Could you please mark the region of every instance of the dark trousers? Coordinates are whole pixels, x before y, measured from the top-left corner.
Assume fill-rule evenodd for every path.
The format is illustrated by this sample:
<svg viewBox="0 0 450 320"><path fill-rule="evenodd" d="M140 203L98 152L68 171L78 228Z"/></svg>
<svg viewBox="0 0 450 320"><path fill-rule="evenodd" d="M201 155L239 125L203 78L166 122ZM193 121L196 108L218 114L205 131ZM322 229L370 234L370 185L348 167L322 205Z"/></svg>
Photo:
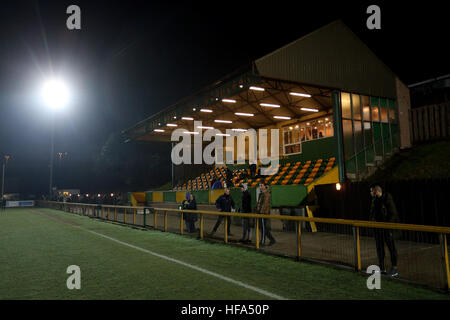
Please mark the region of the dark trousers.
<svg viewBox="0 0 450 320"><path fill-rule="evenodd" d="M249 218L243 218L242 220L242 224L243 232L242 239L246 239L246 237L250 238L250 225Z"/></svg>
<svg viewBox="0 0 450 320"><path fill-rule="evenodd" d="M192 213L185 213L184 216L184 220L186 225L187 231L187 232L192 233L196 231L195 228L195 223L197 219L196 214Z"/></svg>
<svg viewBox="0 0 450 320"><path fill-rule="evenodd" d="M266 236L271 241L275 241L275 240L270 231L270 229L268 225L270 223L269 219L260 219L259 223L261 232L261 237L260 244L263 245L265 244L265 240Z"/></svg>
<svg viewBox="0 0 450 320"><path fill-rule="evenodd" d="M218 228L222 222L224 218L224 216L219 216L217 221L213 229L213 232L216 232ZM231 217L229 216L227 216L228 226L228 235L230 235L231 231L230 232L231 222Z"/></svg>
<svg viewBox="0 0 450 320"><path fill-rule="evenodd" d="M195 228L195 222L191 220L187 220L186 222L187 230L189 233L192 233L196 231Z"/></svg>
<svg viewBox="0 0 450 320"><path fill-rule="evenodd" d="M396 250L392 232L391 230L379 229L375 229L374 232L375 239L378 259L379 261L379 266L381 270L385 269L385 263L384 265L385 255L385 249L384 244L386 244L389 250L391 259L391 263L393 267L397 267L397 252Z"/></svg>

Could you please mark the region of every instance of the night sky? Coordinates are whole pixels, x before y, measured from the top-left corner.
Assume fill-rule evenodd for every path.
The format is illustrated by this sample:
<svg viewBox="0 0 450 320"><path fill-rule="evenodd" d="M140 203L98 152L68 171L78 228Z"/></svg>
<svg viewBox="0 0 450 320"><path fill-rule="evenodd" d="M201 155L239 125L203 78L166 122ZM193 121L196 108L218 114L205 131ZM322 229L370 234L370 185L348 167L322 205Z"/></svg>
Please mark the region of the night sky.
<svg viewBox="0 0 450 320"><path fill-rule="evenodd" d="M94 188L85 183L90 177L88 171L79 168L92 167L108 139L141 120L193 93L258 58L336 19L341 19L407 84L450 73L450 63L445 44L449 32L448 13L440 3L396 2L396 6L378 1L352 3L341 1L327 2L319 1L213 1L190 3L139 1L31 1L1 0L0 7L0 155L7 154L11 156L9 176L11 191L45 193L48 182L48 169L50 146L50 113L44 108L39 93L43 81L53 73L63 77L70 86L72 98L68 109L56 116L55 141L55 152L68 152L68 156L59 167L66 173L65 187ZM373 31L366 28L366 7L371 4L379 4L382 14L382 29ZM66 25L66 7L76 3L81 9L82 30L67 30ZM101 189L118 189L120 181L103 180L94 185ZM76 167L84 173L71 180ZM142 152L150 152L144 147Z"/></svg>

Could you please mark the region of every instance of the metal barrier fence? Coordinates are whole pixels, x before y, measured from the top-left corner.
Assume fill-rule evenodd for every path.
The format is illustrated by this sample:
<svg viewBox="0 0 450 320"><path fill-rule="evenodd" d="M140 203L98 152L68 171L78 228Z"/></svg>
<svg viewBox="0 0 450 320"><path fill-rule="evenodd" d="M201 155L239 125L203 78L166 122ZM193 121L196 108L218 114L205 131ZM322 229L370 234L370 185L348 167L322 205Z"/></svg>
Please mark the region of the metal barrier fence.
<svg viewBox="0 0 450 320"><path fill-rule="evenodd" d="M208 238L222 239L226 243L239 243L235 235L229 233L231 227L237 228L229 224L227 217L247 218L253 222L252 237L253 244L240 244L246 247L252 247L269 253L311 261L328 262L351 267L358 272L364 272L369 265L378 265L378 257L374 237L377 232L390 232L393 236L397 254L399 279L448 291L450 284L449 253L448 247L450 227L442 227L406 224L323 218L313 218L297 216L250 214L164 208L102 205L37 201L36 206L50 208L115 222L181 234L190 234L185 230L184 215L194 215L197 219L198 229L192 235L201 239ZM271 246L260 246L263 237L261 230L262 224L266 226L268 221L272 224L271 231L277 242ZM213 236L205 231L212 228L219 216L224 217L222 225ZM289 221L296 225L295 232L285 231L284 224ZM389 250L385 250L386 256L386 268L390 267Z"/></svg>

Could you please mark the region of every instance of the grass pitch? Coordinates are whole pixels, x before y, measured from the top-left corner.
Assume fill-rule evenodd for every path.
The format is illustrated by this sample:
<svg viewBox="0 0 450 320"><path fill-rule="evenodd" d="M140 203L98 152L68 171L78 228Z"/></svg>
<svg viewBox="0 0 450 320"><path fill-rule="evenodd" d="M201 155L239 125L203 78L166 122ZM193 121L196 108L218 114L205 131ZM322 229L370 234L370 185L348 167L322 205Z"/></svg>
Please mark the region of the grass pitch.
<svg viewBox="0 0 450 320"><path fill-rule="evenodd" d="M367 277L349 271L267 255L262 253L220 244L215 244L159 231L144 231L50 209L35 208L31 209L11 209L0 212L0 299L209 299L271 299L278 297L290 299L450 299L449 295L382 278L380 290L369 290L366 286ZM68 290L66 283L69 276L66 272L68 265L78 265L81 270L81 289Z"/></svg>

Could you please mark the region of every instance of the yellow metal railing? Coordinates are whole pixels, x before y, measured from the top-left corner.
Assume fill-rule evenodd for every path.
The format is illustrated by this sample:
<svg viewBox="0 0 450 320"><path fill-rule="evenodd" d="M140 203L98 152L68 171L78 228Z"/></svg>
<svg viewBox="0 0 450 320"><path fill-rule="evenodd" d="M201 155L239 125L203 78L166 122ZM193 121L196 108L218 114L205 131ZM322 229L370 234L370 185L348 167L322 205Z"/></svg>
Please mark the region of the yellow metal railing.
<svg viewBox="0 0 450 320"><path fill-rule="evenodd" d="M441 236L442 254L444 274L446 281L446 289L450 288L450 275L449 258L447 242L447 235L450 234L450 227L418 225L412 224L393 223L355 220L324 218L296 216L239 213L210 211L204 210L187 210L168 208L142 207L140 209L144 218L143 227L152 227L146 224L146 215L153 214L153 228L157 229L157 216L159 212L164 214L164 226L163 231L168 232L167 219L168 213L176 214L181 213L180 218L180 234L183 234L183 213L192 213L199 214L200 218L200 238L204 240L204 220L205 216L216 216L250 218L255 218L255 233L256 237L255 246L259 250L259 224L261 219L292 221L296 221L296 242L297 248L296 253L299 260L302 256L302 241L301 222L308 222L315 227L314 223L345 225L352 227L354 239L355 263L355 269L361 272L361 257L360 228L371 228L435 233ZM104 220L103 210L108 209L107 218L111 209L114 211L114 220L117 221L118 210L123 210L124 214L123 223L128 224L126 219L127 209L133 211L133 224L136 224L136 214L138 214L136 207L130 206L103 205L76 203L69 203L45 201L36 201L37 206L43 206L54 207L67 211L92 216L100 217ZM228 244L228 219L224 218L225 222L224 242ZM96 209L102 214L95 215Z"/></svg>

